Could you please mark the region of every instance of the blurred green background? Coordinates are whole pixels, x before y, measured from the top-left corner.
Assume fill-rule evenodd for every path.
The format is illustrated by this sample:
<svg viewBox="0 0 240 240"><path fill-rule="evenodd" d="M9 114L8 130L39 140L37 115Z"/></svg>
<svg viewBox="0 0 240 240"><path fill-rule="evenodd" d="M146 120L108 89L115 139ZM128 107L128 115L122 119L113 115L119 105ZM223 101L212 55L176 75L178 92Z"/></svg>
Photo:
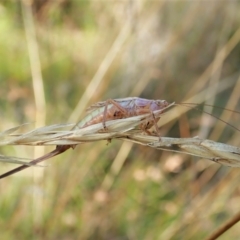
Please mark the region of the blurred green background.
<svg viewBox="0 0 240 240"><path fill-rule="evenodd" d="M50 0L22 1L6 0L0 2L0 131L27 122L33 123L30 128L60 123L77 122L84 114L84 110L92 103L110 98L118 98L136 96L152 99L164 99L170 102L192 102L199 103L201 108L238 127L239 115L219 109L203 107L205 103L239 110L240 74L240 5L238 1L155 1L137 0L115 1ZM227 168L203 159L174 153L159 151L129 143L113 140L111 144L102 141L82 145L48 161L46 169L32 168L0 181L1 194L0 203L0 225L1 239L112 239L116 240L155 239L203 239L240 209L239 169ZM162 136L181 137L192 137L196 136L239 146L239 132L209 116L198 111L191 111L180 116L161 127ZM33 158L40 156L45 152L52 150L54 146L45 148L40 147L13 146L1 148L1 153L20 157ZM237 224L219 239L238 239L240 230ZM14 167L10 164L1 164L1 173ZM168 113L163 118L167 119Z"/></svg>

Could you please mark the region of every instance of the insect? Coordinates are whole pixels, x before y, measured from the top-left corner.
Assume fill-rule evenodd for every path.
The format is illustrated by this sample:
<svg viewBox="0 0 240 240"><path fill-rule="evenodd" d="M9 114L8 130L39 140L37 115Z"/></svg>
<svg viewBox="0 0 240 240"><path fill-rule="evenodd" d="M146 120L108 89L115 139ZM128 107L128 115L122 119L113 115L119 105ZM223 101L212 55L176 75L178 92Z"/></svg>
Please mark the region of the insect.
<svg viewBox="0 0 240 240"><path fill-rule="evenodd" d="M105 122L109 120L119 119L131 117L146 114L150 112L152 119L146 123L144 123L139 126L141 130L145 131L145 132L149 134L151 133L147 130L154 125L159 136L160 134L157 124L160 118L155 119L153 111L164 109L170 104L164 100L152 100L135 97L130 98L116 99L110 99L106 101L102 102L98 102L98 103L91 106L86 110L89 111L94 110L86 118L78 123L74 128L80 127L78 128L84 127L98 123L102 122L105 130L106 128ZM91 117L91 120L86 119Z"/></svg>
<svg viewBox="0 0 240 240"><path fill-rule="evenodd" d="M155 118L153 112L157 110L163 110L170 104L164 100L151 100L142 98L134 97L128 97L130 98L114 99L110 99L103 102L99 102L89 107L87 110L89 113L78 123L74 126L73 130L83 128L95 124L102 122L104 131L107 131L106 122L112 120L132 117L149 113L151 117L146 123L142 123L139 127L140 129L148 134L151 134L148 129L149 129L153 126L155 126L158 136L160 136L159 130L157 124L161 117ZM75 149L76 145L57 145L54 150L28 163L33 165L48 159L60 154L71 148ZM29 167L30 165L23 165L0 175L0 179L4 178L22 170Z"/></svg>

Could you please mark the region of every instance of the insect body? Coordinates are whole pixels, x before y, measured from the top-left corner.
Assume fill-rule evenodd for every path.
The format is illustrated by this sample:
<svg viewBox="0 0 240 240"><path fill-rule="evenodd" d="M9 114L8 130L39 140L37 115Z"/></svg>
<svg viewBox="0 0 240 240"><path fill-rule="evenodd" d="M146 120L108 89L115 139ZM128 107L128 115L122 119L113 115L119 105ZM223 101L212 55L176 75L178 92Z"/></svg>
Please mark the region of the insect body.
<svg viewBox="0 0 240 240"><path fill-rule="evenodd" d="M98 102L98 103L91 106L86 111L91 111L88 115L75 126L74 129L81 128L102 122L105 129L106 128L105 123L106 121L125 118L141 115L166 108L169 104L164 100L152 100L135 97L130 98L116 99L110 99L106 101L102 102Z"/></svg>
<svg viewBox="0 0 240 240"><path fill-rule="evenodd" d="M112 99L92 105L88 110L89 112L72 130L79 129L95 124L103 122L103 127L106 132L107 130L106 125L106 121L131 117L146 114L148 113L151 114L151 119L145 123L140 124L140 129L141 129L149 134L151 133L147 130L154 125L159 136L160 134L157 126L157 122L160 118L155 119L153 111L160 110L164 110L169 104L164 100L152 100L135 97L130 97L128 98L116 99ZM76 145L57 145L55 150L52 151L39 158L32 160L29 164L33 165L65 152L68 148L75 148ZM22 170L29 167L31 165L23 165L10 171L0 175L0 179L6 177Z"/></svg>

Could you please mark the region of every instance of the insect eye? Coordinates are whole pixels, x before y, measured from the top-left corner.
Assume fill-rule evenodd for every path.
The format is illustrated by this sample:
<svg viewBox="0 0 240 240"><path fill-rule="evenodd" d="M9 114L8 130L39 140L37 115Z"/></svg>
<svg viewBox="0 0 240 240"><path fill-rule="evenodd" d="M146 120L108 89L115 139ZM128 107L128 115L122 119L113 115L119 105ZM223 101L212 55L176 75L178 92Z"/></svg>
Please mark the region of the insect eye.
<svg viewBox="0 0 240 240"><path fill-rule="evenodd" d="M164 100L164 102L163 102L165 106L168 106L170 104L168 102Z"/></svg>
<svg viewBox="0 0 240 240"><path fill-rule="evenodd" d="M165 105L163 106L168 106L168 102L165 100L158 100L157 103L159 106Z"/></svg>

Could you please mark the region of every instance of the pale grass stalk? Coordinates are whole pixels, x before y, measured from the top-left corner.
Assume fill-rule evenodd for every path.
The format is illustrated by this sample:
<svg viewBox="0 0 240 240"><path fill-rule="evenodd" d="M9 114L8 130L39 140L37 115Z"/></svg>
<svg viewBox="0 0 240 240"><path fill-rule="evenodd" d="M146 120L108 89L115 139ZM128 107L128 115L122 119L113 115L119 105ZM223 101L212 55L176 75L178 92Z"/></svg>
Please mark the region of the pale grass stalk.
<svg viewBox="0 0 240 240"><path fill-rule="evenodd" d="M215 57L213 61L213 64L212 73L210 77L209 85L211 85L216 84L220 81L224 60L223 62L222 58ZM231 23L232 19L225 18L224 25L221 33L221 37L219 39L218 48L217 46L216 56L218 55L221 49L222 45L225 40L227 40L226 38L229 34L229 26ZM206 138L209 134L210 129L211 127L210 125L206 126L205 122L207 117L208 119L212 116L209 116L203 115L201 121L202 124L200 124L201 127L199 131L199 136L202 138ZM216 87L212 88L208 88L209 93L206 94L206 96L210 95L215 96L211 99L208 99L208 100L204 102L208 105L214 105L216 95L217 86L213 85L216 86ZM204 106L203 110L209 112L207 113L212 113L213 109L213 107L209 108L209 106ZM221 131L215 125L215 132L216 132L220 135ZM226 58L225 55L226 55L225 48L224 50L223 48L222 53L224 59ZM217 137L213 138L214 139L218 139L218 135ZM228 107L231 108L235 108L232 106ZM214 70L214 69L219 69L215 71ZM227 115L230 116L230 114ZM226 118L221 118L224 119Z"/></svg>
<svg viewBox="0 0 240 240"><path fill-rule="evenodd" d="M220 194L222 194L218 192L222 190L222 191L225 196L225 190L226 190L223 186L227 188L229 186L224 182L229 182L226 180L231 180L227 178L232 178L232 180L235 176L231 175L231 171L229 171L224 173L227 174L221 178L216 185L212 188L204 195L198 195L189 202L188 201L188 206L185 212L181 218L181 221L175 221L168 225L168 227L162 232L161 237L163 239L169 240L176 236L179 230L180 232L186 224L186 226L195 221L198 216L202 216L202 212L206 210L206 206L208 206L208 212L212 212L212 209L209 208L213 206L208 203L212 203L213 199Z"/></svg>
<svg viewBox="0 0 240 240"><path fill-rule="evenodd" d="M99 87L99 86L104 79L104 76L107 72L109 68L119 52L130 33L130 25L129 21L127 21L116 38L112 46L103 60L94 76L89 84L86 89L83 95L72 113L69 118L70 123L71 122L76 122L82 114L84 110L89 103L90 100L93 96Z"/></svg>
<svg viewBox="0 0 240 240"><path fill-rule="evenodd" d="M41 66L40 59L39 55L35 29L33 16L31 4L29 1L26 1L22 0L22 8L24 24L27 42L29 56L30 60L30 64L32 77L33 88L36 108L36 118L35 116L36 124L36 128L45 125L46 111L45 95L44 91L42 75L41 70ZM43 153L43 151L40 152Z"/></svg>
<svg viewBox="0 0 240 240"><path fill-rule="evenodd" d="M199 10L199 6L201 2L202 1L193 1L188 3L191 3L189 4L189 8L186 13L183 19L182 20L182 24L180 29L178 30L180 31L174 31L169 39L167 44L166 44L164 53L160 56L160 64L161 62L161 61L165 60L166 56L168 57L174 47L182 41L181 38L184 38L188 31L190 31L194 26L194 19L196 18L196 14L197 14Z"/></svg>
<svg viewBox="0 0 240 240"><path fill-rule="evenodd" d="M202 216L202 212L206 211L206 206L208 206L208 212L213 214L221 208L225 208L225 203L229 201L229 197L233 194L234 190L238 189L239 183L239 172L236 168L235 172L234 170L229 168L230 170L222 172L221 178L219 180L206 194L202 195L198 195L190 200L188 203L188 207L183 215L180 222L178 221L171 223L161 236L164 239L171 239L177 235L178 231L188 226L195 221L200 223L206 220L204 218L200 218L197 216ZM220 202L224 205L222 207L215 203L215 198L217 201L217 196L221 196L225 199ZM215 163L212 167L215 172L219 170L220 165L215 165ZM178 196L179 199L182 196ZM232 184L225 184L230 183ZM182 197L185 198L185 196Z"/></svg>
<svg viewBox="0 0 240 240"><path fill-rule="evenodd" d="M209 83L210 84L208 85L213 87L206 88L206 94L204 99L202 100L208 105L214 105L215 99L217 95L217 89L219 81L220 81L221 71L223 63L221 60L219 64L219 60L218 58L215 58L213 64L213 66L219 66L219 70L217 71L212 71L212 74L210 77ZM203 138L206 138L209 134L210 128L211 126L210 125L206 126L207 125L203 123L206 121L206 117L208 119L212 117L210 115L206 116L207 115L203 114L201 120L201 122L199 132L199 136ZM205 105L203 109L203 111L205 111L211 114L212 114L213 108L214 107L208 108L210 107ZM209 99L208 96L212 96L213 97ZM214 67L211 69L213 70L214 68ZM218 53L217 51L216 56Z"/></svg>
<svg viewBox="0 0 240 240"><path fill-rule="evenodd" d="M109 171L106 175L102 183L101 188L106 191L109 191L113 184L117 175L118 175L127 157L132 148L133 144L133 143L128 142L124 142L121 146L121 147L116 156L113 162Z"/></svg>
<svg viewBox="0 0 240 240"><path fill-rule="evenodd" d="M239 99L240 80L240 77L239 77L233 89L233 91L229 97L228 101L225 107L231 109L235 109L237 106ZM223 131L224 125L219 122L217 122L213 131L210 136L210 139L218 139ZM226 111L223 111L223 112L219 118L222 119L223 119L227 122L229 122L231 120L232 114Z"/></svg>
<svg viewBox="0 0 240 240"><path fill-rule="evenodd" d="M177 119L182 115L191 110L195 106L184 107L180 106L177 108L175 108L168 111L168 113L164 119L161 119L161 122L160 120L158 126L163 126L170 122ZM208 95L206 98L207 91L206 89L199 92L185 100L182 102L193 103L197 103L199 104L203 102L204 100L209 99L213 97L212 95ZM218 84L217 84L217 89L216 94L218 94L231 87L236 83L234 76L233 78L227 78L223 81L222 81ZM212 85L214 86L209 86L211 89L211 87L215 88L216 86L216 85Z"/></svg>
<svg viewBox="0 0 240 240"><path fill-rule="evenodd" d="M196 92L197 92L206 85L207 82L211 75L218 71L222 64L229 55L234 48L236 47L240 40L240 28L238 28L238 29L235 33L221 49L217 54L215 58L205 71L203 73L196 81L196 83L188 93L187 92L186 99L190 97Z"/></svg>
<svg viewBox="0 0 240 240"><path fill-rule="evenodd" d="M27 159L23 158L20 158L12 156L8 156L2 155L0 153L0 162L7 163L20 164L20 165L24 164L28 164L27 160L26 162ZM31 159L28 159L28 161L29 160Z"/></svg>
<svg viewBox="0 0 240 240"><path fill-rule="evenodd" d="M45 96L44 92L43 81L41 71L41 67L37 41L33 15L32 10L32 1L22 0L21 2L22 8L22 12L27 42L32 78L34 95L36 108L36 117L35 119L36 123L36 127L43 126L45 125L46 109ZM34 223L36 226L41 225L42 221L42 208L43 210L42 198L41 196L37 196L36 193L33 193L33 209ZM38 184L41 179L43 178L43 168L41 171L37 170L33 171L33 176L35 184ZM40 155L44 155L44 148L34 148L34 158Z"/></svg>
<svg viewBox="0 0 240 240"><path fill-rule="evenodd" d="M196 216L200 216L202 211L206 210L206 206L208 206L208 212L212 214L215 214L220 209L224 209L226 206L226 202L228 202L231 198L228 196L232 196L237 189L239 184L236 185L238 186L232 184L237 181L239 183L239 172L237 171L228 171L227 170L226 175L222 175L220 180L219 183L214 186L207 195L203 197L199 196L195 199L196 201L191 202L192 208L191 216L189 216L189 218L187 222L183 221L183 225L184 224L188 225L188 224L196 219ZM212 203L212 200L215 200L216 196L221 196L222 200L220 206L217 202ZM201 223L202 222L206 219L199 219ZM230 184L225 184L227 183L232 183ZM211 229L210 232L212 231Z"/></svg>

